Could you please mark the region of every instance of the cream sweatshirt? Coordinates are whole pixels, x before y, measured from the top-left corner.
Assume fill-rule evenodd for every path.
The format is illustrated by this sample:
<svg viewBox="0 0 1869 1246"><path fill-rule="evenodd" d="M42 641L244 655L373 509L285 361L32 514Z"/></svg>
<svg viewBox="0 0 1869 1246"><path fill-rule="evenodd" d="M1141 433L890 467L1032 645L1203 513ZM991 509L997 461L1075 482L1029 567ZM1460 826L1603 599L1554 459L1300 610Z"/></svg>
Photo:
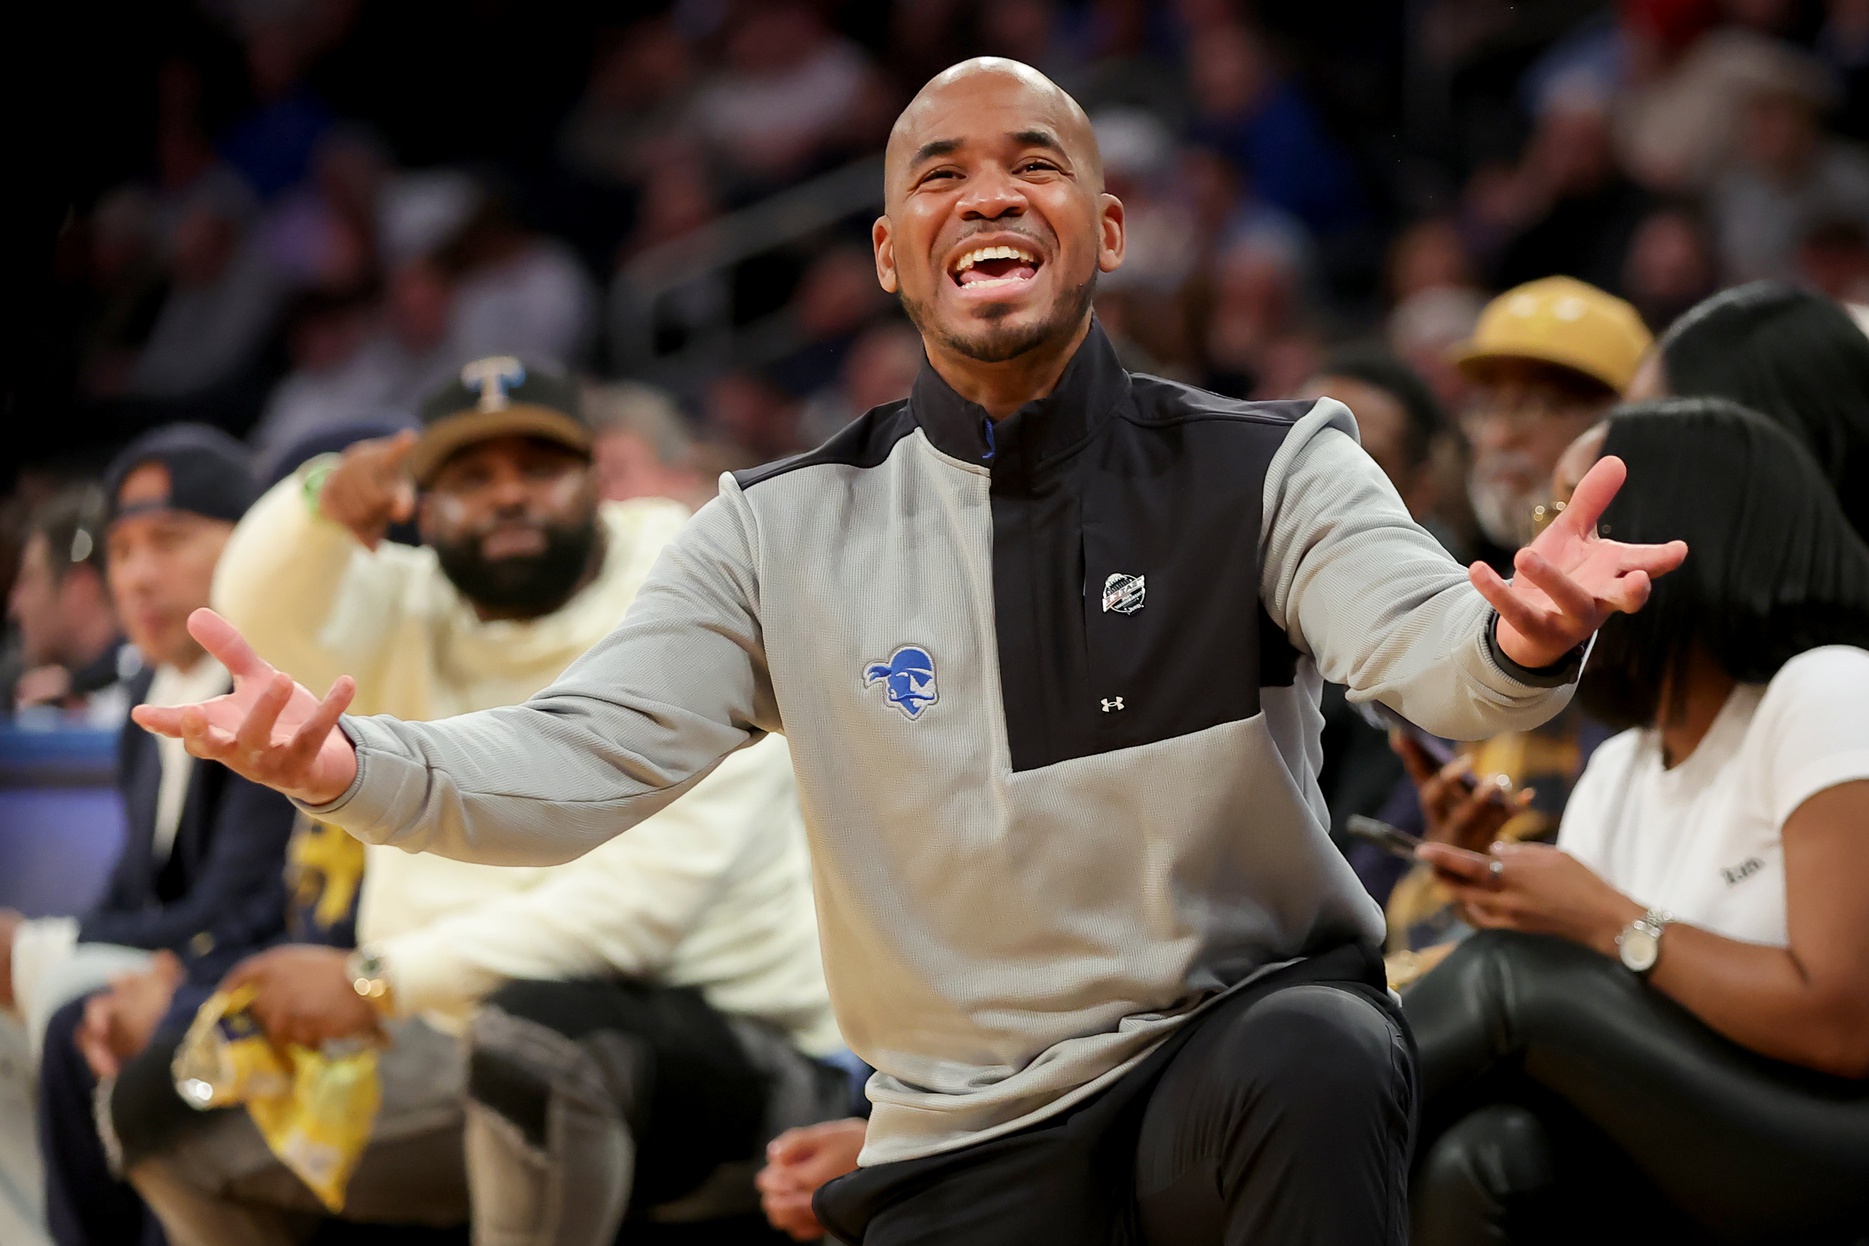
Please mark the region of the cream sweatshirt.
<svg viewBox="0 0 1869 1246"><path fill-rule="evenodd" d="M823 979L802 826L786 744L776 737L729 759L668 809L574 861L535 869L482 865L370 846L358 917L359 940L380 948L399 1009L455 1030L480 998L508 980L624 975L699 988L716 1008L776 1024L813 1054L841 1046ZM522 701L547 685L622 618L663 547L686 523L686 510L662 499L603 505L607 549L601 574L561 609L538 620L482 622L442 572L432 550L387 543L367 551L340 525L310 513L297 475L271 489L238 525L217 571L213 602L266 659L320 692L344 672L357 679L356 711L430 720Z"/></svg>

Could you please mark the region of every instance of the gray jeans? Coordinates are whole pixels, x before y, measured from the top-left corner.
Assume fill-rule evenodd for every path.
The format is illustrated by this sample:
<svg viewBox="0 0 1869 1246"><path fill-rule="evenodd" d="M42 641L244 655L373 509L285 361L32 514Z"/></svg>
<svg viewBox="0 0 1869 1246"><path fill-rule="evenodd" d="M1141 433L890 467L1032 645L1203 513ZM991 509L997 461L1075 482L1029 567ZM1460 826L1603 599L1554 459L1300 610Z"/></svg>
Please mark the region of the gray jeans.
<svg viewBox="0 0 1869 1246"><path fill-rule="evenodd" d="M610 1246L626 1219L697 1222L758 1211L753 1179L768 1141L787 1128L848 1114L846 1074L807 1057L769 1027L713 1012L694 991L605 983L513 983L480 1008L464 1042L415 1021L396 1024L380 1068L384 1097L373 1134L349 1186L344 1219L383 1223L472 1224L475 1246ZM298 1246L309 1238L323 1214L313 1194L271 1156L244 1109L207 1114L151 1154L130 1157L129 1178L163 1223L172 1246Z"/></svg>

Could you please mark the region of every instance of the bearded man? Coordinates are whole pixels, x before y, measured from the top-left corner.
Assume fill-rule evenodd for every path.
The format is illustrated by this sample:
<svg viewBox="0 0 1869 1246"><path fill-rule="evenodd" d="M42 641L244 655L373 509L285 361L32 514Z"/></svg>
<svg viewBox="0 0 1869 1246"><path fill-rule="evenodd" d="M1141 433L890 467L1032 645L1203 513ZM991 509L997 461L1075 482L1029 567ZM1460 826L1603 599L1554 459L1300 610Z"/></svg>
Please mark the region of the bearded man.
<svg viewBox="0 0 1869 1246"><path fill-rule="evenodd" d="M1464 573L1409 516L1338 402L1246 404L1124 370L1091 312L1095 278L1123 262L1124 206L1105 191L1094 133L1077 102L1029 66L983 58L937 75L899 117L887 147L885 212L872 229L877 274L921 330L927 363L907 400L876 408L815 452L733 477L675 540L618 629L526 704L432 724L345 716L352 684L340 678L323 700L256 656L227 621L203 612L194 625L242 681L229 697L136 719L279 789L371 843L518 865L572 856L623 832L742 747L777 731L790 739L811 843L827 975L845 1039L875 1070L863 1167L817 1192L818 1219L844 1242L923 1243L1401 1243L1414 1078L1408 1036L1380 975L1381 916L1328 838L1317 783L1320 679L1330 678L1447 736L1474 736L1543 719L1565 703L1591 633L1687 553L1599 540L1593 525L1623 474L1605 459L1505 581L1481 565Z"/></svg>
<svg viewBox="0 0 1869 1246"><path fill-rule="evenodd" d="M360 882L356 952L300 941L248 956L221 985L253 988L252 1019L278 1044L389 1036L379 1069L384 1100L345 1198L344 1219L375 1223L471 1224L481 1246L608 1246L627 1219L731 1220L755 1215L751 1163L779 1130L848 1111L848 1073L815 1058L841 1050L822 975L804 839L787 751L777 738L740 753L695 786L691 797L605 847L549 869L498 869L362 845L339 831L316 848L328 874L346 844L358 856L343 873ZM413 718L439 718L525 701L615 626L688 511L665 498L603 503L577 387L561 375L507 356L476 360L425 405L422 429L315 459L258 501L229 540L212 598L269 655L295 669L355 673L361 703ZM197 1114L173 1093L173 1030L139 1051L87 1051L98 1074L117 1076L103 1116L127 1174L178 1246L288 1246L314 1237L323 1208L271 1154L245 1111ZM414 519L420 548L384 540L393 524Z"/></svg>

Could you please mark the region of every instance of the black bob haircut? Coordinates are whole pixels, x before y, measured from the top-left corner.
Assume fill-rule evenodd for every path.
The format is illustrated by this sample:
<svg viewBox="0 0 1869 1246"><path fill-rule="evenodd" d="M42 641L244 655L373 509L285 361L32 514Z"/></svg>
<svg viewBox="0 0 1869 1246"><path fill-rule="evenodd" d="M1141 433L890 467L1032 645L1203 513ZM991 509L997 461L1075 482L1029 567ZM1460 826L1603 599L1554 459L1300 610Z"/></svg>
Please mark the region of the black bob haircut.
<svg viewBox="0 0 1869 1246"><path fill-rule="evenodd" d="M1435 436L1448 424L1444 414L1430 387L1413 367L1381 347L1364 346L1342 348L1332 353L1314 375L1322 377L1339 376L1361 381L1391 395L1402 408L1405 416L1404 449L1410 467L1418 466L1429 458Z"/></svg>
<svg viewBox="0 0 1869 1246"><path fill-rule="evenodd" d="M1671 395L1723 397L1762 413L1789 429L1812 452L1859 535L1869 539L1869 339L1845 310L1829 299L1776 282L1760 281L1721 292L1684 313L1663 335L1658 348Z"/></svg>
<svg viewBox="0 0 1869 1246"><path fill-rule="evenodd" d="M1855 534L1812 456L1784 430L1763 416L1724 399L1690 398L1635 404L1610 412L1602 453L1625 461L1628 481L1604 513L1601 531L1614 540L1645 543L1686 540L1690 553L1681 568L1656 580L1649 603L1637 614L1616 614L1603 626L1579 688L1579 699L1591 714L1616 727L1655 725L1661 717L1663 688L1698 644L1730 676L1745 683L1767 683L1787 660L1814 647L1837 644L1869 648L1869 550Z"/></svg>

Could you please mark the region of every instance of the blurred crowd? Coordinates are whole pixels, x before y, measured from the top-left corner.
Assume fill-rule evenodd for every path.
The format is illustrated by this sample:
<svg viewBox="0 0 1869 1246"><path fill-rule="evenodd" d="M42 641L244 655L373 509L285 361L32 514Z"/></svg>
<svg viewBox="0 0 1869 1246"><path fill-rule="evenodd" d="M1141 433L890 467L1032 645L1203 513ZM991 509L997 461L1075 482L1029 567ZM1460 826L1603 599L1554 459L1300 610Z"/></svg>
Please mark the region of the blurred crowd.
<svg viewBox="0 0 1869 1246"><path fill-rule="evenodd" d="M57 242L56 357L41 361L8 530L64 476L95 469L135 432L181 417L211 423L251 442L268 467L321 433L409 424L418 397L472 358L498 352L611 376L638 362L617 357L613 288L639 259L693 243L704 267L658 299L649 333L666 355L710 325L782 330L655 378L674 393L696 471L744 465L814 444L861 410L903 394L918 362L913 339L869 274L866 203L818 229L706 268L710 225L876 151L897 108L932 71L972 52L1002 53L1038 66L1075 94L1096 121L1111 188L1128 204L1130 261L1099 286L1097 309L1131 365L1252 398L1290 395L1337 344L1383 344L1422 373L1444 407L1464 397L1446 349L1467 337L1489 292L1559 272L1628 298L1654 329L1718 287L1765 277L1795 281L1844 301L1863 295L1869 266L1869 6L1854 0L1563 0L1332 6L1333 18L1235 0L1063 0L711 3L418 14L339 0L228 1L163 9L119 91L136 114L90 201L77 203ZM490 78L463 93L432 63L485 48Z"/></svg>
<svg viewBox="0 0 1869 1246"><path fill-rule="evenodd" d="M1782 511L1804 497L1850 628L1868 614L1869 432L1869 0L1430 0L1299 7L1237 0L896 0L682 0L604 10L390 7L359 0L203 0L168 10L143 62L148 144L75 209L57 240L56 355L0 511L0 582L11 584L0 688L19 725L120 726L132 700L178 704L228 680L183 627L205 603L276 628L298 671L359 671L364 709L424 718L521 700L606 632L667 535L713 494L718 475L808 448L908 389L923 361L917 333L876 283L867 236L876 202L841 202L764 250L726 244L730 223L876 155L898 109L928 76L967 54L1001 53L1041 68L1085 105L1128 220L1128 260L1097 285L1095 311L1127 365L1245 399L1338 398L1414 518L1459 558L1510 570L1604 448L1652 468L1621 512L1671 538L1693 521L1693 489L1660 470L1691 433L1701 476ZM184 1022L239 955L263 947L281 1000L325 982L358 1016L267 1019L313 1043L376 1025L348 987L402 974L431 988L396 1018L559 1015L507 988L577 978L620 915L558 887L554 871L426 878L370 859L393 900L360 901L361 860L308 867L318 827L275 801L271 839L241 869L184 853L227 797L181 797L188 762L130 732L149 758L119 784L163 847L119 868L121 929L1 917L5 999L39 993L64 1066L36 1094L82 1127L45 1134L56 1240L100 1240L186 1219L146 1168L132 1191L103 1166L83 1105L140 1058L164 1081ZM1689 636L1726 669L1708 685L1765 684L1801 652L1861 644L1864 632L1788 639L1771 669L1736 669L1704 620L1677 607L1602 658L1646 703L1586 697L1540 729L1449 748L1326 687L1322 786L1334 838L1388 917L1391 984L1421 980L1474 930L1470 895L1382 835L1398 830L1477 853L1557 842L1573 790L1612 729L1653 727ZM723 1013L783 1019L785 1060L822 1084L779 1126L833 1120L835 1145L786 1134L763 1181L775 1225L811 1237L810 1192L861 1144L816 968L749 1004L733 984L779 973L709 942L732 915L697 901L660 950ZM209 940L149 923L194 896L247 895L264 920ZM651 272L681 271L652 307L653 367L618 346L627 293ZM1764 582L1777 555L1755 534L1719 528L1694 547ZM1706 919L1731 938L1785 946L1784 905ZM746 834L793 809L783 782L714 816ZM1858 1082L1862 1073L1771 1036L1734 1039L1764 1055ZM51 973L91 942L138 949L64 989ZM477 946L458 932L530 914L540 946ZM810 963L808 898L759 936ZM809 896L800 857L757 863L777 895ZM1773 608L1694 580L1705 617ZM307 928L301 901L348 887L347 898ZM465 1196L436 1202L435 1224L465 1221ZM354 961L385 930L391 967ZM100 1119L157 1110L104 1097ZM451 1103L484 1094L457 1079L434 1092ZM725 326L726 353L683 350ZM475 1220L511 1212L476 1195Z"/></svg>

